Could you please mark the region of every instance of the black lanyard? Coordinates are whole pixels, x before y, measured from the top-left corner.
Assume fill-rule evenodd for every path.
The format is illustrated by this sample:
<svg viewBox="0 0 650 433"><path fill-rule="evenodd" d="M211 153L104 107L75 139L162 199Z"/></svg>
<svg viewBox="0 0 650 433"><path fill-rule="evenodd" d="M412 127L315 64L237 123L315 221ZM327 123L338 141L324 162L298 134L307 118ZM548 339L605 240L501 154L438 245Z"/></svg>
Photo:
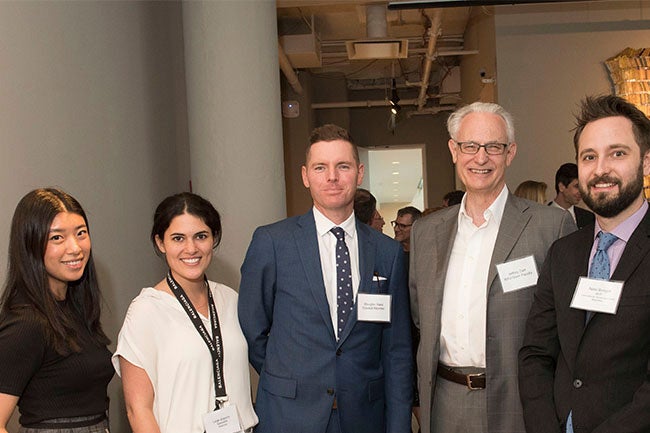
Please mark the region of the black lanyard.
<svg viewBox="0 0 650 433"><path fill-rule="evenodd" d="M213 331L211 337L202 322L196 310L188 298L184 290L175 280L169 271L166 278L169 287L187 314L196 329L206 344L210 352L212 358L214 369L215 395L215 410L221 407L221 402L226 400L227 396L223 374L223 357L222 336L220 328L215 304L206 279L207 292L211 326Z"/></svg>

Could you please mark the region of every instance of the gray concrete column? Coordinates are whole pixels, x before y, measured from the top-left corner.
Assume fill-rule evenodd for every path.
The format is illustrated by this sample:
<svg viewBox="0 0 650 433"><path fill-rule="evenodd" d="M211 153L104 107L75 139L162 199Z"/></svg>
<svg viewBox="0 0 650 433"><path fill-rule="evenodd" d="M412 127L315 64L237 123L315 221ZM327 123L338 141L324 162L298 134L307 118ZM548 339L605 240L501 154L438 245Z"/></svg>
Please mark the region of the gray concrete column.
<svg viewBox="0 0 650 433"><path fill-rule="evenodd" d="M285 217L286 210L279 75L275 2L267 0L223 1L195 1L183 2L183 16L191 174L194 191L210 200L221 213L224 232L222 242L217 251L210 277L238 289L239 270L254 229L260 225L269 223Z"/></svg>

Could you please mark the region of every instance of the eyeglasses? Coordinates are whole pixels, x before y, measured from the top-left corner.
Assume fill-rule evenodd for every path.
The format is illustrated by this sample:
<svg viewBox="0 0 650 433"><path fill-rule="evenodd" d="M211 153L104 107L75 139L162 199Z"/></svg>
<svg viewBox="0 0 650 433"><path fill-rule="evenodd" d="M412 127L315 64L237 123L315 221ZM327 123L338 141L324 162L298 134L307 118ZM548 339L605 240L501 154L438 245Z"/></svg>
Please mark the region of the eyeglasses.
<svg viewBox="0 0 650 433"><path fill-rule="evenodd" d="M480 144L473 141L458 142L454 140L454 141L459 147L461 152L465 154L477 154L481 148L484 148L488 155L502 155L505 151L508 146L507 143L492 142L484 144Z"/></svg>
<svg viewBox="0 0 650 433"><path fill-rule="evenodd" d="M414 224L403 224L396 221L391 221L391 224L393 228L399 228L400 230L404 230L407 228L412 226Z"/></svg>

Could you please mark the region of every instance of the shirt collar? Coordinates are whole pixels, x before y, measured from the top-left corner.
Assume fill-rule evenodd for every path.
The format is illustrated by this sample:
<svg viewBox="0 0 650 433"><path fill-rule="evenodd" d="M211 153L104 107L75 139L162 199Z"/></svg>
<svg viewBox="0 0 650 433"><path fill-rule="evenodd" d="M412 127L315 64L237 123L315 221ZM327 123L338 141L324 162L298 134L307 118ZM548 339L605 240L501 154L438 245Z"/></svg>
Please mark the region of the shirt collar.
<svg viewBox="0 0 650 433"><path fill-rule="evenodd" d="M320 237L326 234L334 227L341 227L345 231L346 237L353 239L356 235L356 221L354 212L344 221L340 224L335 224L324 215L315 207L313 207L313 213L317 232Z"/></svg>
<svg viewBox="0 0 650 433"><path fill-rule="evenodd" d="M610 232L627 243L629 240L632 234L644 217L649 207L648 203L644 200L640 208L633 214L621 223ZM594 234L594 240L598 233L602 230L596 218Z"/></svg>
<svg viewBox="0 0 650 433"><path fill-rule="evenodd" d="M492 204L484 211L483 216L486 222L491 220L493 217L496 224L499 226L505 209L505 206L509 192L505 183L502 190ZM461 218L466 218L470 221L472 221L471 217L467 214L465 205L467 197L466 193L462 199L458 219L460 224Z"/></svg>

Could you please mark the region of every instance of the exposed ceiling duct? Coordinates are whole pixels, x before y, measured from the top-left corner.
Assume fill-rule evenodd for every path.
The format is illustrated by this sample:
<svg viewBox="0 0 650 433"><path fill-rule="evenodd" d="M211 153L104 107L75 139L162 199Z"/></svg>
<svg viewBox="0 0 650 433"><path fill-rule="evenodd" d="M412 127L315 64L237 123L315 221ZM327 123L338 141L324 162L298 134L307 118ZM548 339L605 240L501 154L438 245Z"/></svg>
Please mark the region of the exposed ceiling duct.
<svg viewBox="0 0 650 433"><path fill-rule="evenodd" d="M387 17L385 4L374 4L365 6L366 26L367 39L354 40L346 41L346 48L349 60L388 59L406 58L408 55L408 39L402 39L388 38L387 31Z"/></svg>
<svg viewBox="0 0 650 433"><path fill-rule="evenodd" d="M385 5L380 4L366 6L366 32L368 38L387 38L387 14Z"/></svg>
<svg viewBox="0 0 650 433"><path fill-rule="evenodd" d="M391 88L403 89L399 96L405 98L398 103L402 107L401 118L416 114L433 113L448 109L456 103L460 90L455 87L443 89L443 84L449 80L449 70L458 67L460 56L474 54L478 51L465 49L463 36L471 8L391 11L386 8L387 3L377 3L373 0L326 0L327 4L319 2L313 6L308 5L315 0L278 0L278 23L280 64L289 84L299 86L297 71L307 70L319 79L345 80L347 90L360 92L349 96L352 101L345 101L310 104L312 109L367 107L390 107ZM377 92L362 95L361 91L384 90L384 99ZM392 80L396 81L394 87L389 87Z"/></svg>

